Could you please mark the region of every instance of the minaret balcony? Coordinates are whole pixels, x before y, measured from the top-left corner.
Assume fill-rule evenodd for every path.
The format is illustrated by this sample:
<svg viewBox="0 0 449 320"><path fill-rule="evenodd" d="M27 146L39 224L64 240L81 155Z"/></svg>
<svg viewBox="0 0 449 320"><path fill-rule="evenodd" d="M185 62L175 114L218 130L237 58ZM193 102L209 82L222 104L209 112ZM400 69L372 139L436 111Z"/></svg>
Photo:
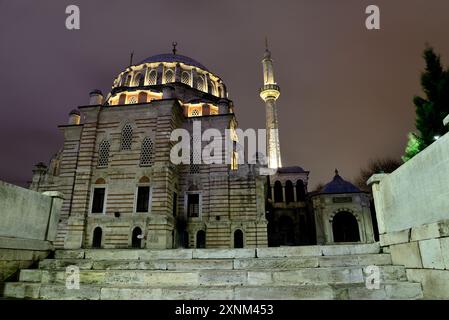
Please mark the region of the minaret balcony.
<svg viewBox="0 0 449 320"><path fill-rule="evenodd" d="M276 99L279 97L280 93L280 88L278 85L274 84L267 84L260 88L260 94L261 98L265 101L270 98L275 99Z"/></svg>

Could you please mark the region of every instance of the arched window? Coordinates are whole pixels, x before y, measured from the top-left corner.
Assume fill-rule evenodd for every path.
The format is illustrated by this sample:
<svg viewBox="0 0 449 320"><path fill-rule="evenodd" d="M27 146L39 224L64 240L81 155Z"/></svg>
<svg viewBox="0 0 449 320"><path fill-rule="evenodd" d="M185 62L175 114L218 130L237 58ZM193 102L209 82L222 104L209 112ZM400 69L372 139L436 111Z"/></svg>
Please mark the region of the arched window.
<svg viewBox="0 0 449 320"><path fill-rule="evenodd" d="M359 242L360 238L359 229L357 220L352 213L344 211L337 213L334 217L332 221L332 225L334 242Z"/></svg>
<svg viewBox="0 0 449 320"><path fill-rule="evenodd" d="M119 99L118 104L120 105L124 105L126 102L126 95L127 94L123 93L119 96Z"/></svg>
<svg viewBox="0 0 449 320"><path fill-rule="evenodd" d="M283 198L283 189L282 185L280 181L276 181L274 185L274 202L277 203L281 203L284 201Z"/></svg>
<svg viewBox="0 0 449 320"><path fill-rule="evenodd" d="M181 82L187 85L191 85L190 76L189 72L184 71L183 73L182 71L181 78Z"/></svg>
<svg viewBox="0 0 449 320"><path fill-rule="evenodd" d="M120 150L131 150L132 141L133 135L133 129L131 125L132 124L127 124L123 127L121 135L121 141Z"/></svg>
<svg viewBox="0 0 449 320"><path fill-rule="evenodd" d="M143 103L147 102L147 97L149 95L145 92L140 92L138 95L138 103Z"/></svg>
<svg viewBox="0 0 449 320"><path fill-rule="evenodd" d="M204 84L205 84L204 80L202 76L198 76L196 87L198 90L203 91L204 91L205 88Z"/></svg>
<svg viewBox="0 0 449 320"><path fill-rule="evenodd" d="M150 137L145 137L142 143L141 151L140 166L149 166L153 165L154 161L154 148L152 140Z"/></svg>
<svg viewBox="0 0 449 320"><path fill-rule="evenodd" d="M244 246L243 232L239 229L236 229L234 233L234 248L243 248Z"/></svg>
<svg viewBox="0 0 449 320"><path fill-rule="evenodd" d="M157 83L157 74L156 69L155 71L154 69L150 71L148 77L148 85L156 85Z"/></svg>
<svg viewBox="0 0 449 320"><path fill-rule="evenodd" d="M130 86L132 77L131 75L127 75L125 82L125 86L128 86L126 87Z"/></svg>
<svg viewBox="0 0 449 320"><path fill-rule="evenodd" d="M134 85L137 86L143 86L144 84L144 76L140 73L139 73L135 76Z"/></svg>
<svg viewBox="0 0 449 320"><path fill-rule="evenodd" d="M205 231L201 230L197 232L196 239L196 248L206 248L206 235Z"/></svg>
<svg viewBox="0 0 449 320"><path fill-rule="evenodd" d="M102 231L101 227L96 227L93 232L92 248L101 248L102 244Z"/></svg>
<svg viewBox="0 0 449 320"><path fill-rule="evenodd" d="M165 75L165 83L170 83L174 82L174 73L171 69L167 69L169 70L166 70Z"/></svg>
<svg viewBox="0 0 449 320"><path fill-rule="evenodd" d="M285 200L287 204L293 202L294 202L294 190L293 183L289 180L287 180L285 186Z"/></svg>
<svg viewBox="0 0 449 320"><path fill-rule="evenodd" d="M141 229L140 227L136 227L133 229L132 236L132 248L141 248L142 238L143 234Z"/></svg>
<svg viewBox="0 0 449 320"><path fill-rule="evenodd" d="M109 158L110 142L106 140L105 140L100 143L98 154L98 167L107 167L108 165Z"/></svg>
<svg viewBox="0 0 449 320"><path fill-rule="evenodd" d="M303 201L305 201L305 196L306 198L305 192L305 188L304 184L302 180L298 180L296 183L296 192L297 200L298 202Z"/></svg>

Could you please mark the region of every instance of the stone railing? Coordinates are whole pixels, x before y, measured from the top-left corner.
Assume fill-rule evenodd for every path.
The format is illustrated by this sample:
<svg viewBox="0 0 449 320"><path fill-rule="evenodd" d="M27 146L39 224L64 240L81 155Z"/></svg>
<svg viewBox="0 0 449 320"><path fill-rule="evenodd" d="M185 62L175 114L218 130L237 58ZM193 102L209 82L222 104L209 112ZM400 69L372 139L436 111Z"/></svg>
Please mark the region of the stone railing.
<svg viewBox="0 0 449 320"><path fill-rule="evenodd" d="M43 194L16 186L0 181L0 282L14 274L18 269L27 267L35 261L47 256L53 248L51 243L55 240L60 211L63 199L61 192L46 192Z"/></svg>
<svg viewBox="0 0 449 320"><path fill-rule="evenodd" d="M409 280L423 283L424 298L449 299L449 133L440 138L391 174L377 174L372 176L368 182L372 187L380 236L380 243L384 250L391 252L393 263L406 266Z"/></svg>

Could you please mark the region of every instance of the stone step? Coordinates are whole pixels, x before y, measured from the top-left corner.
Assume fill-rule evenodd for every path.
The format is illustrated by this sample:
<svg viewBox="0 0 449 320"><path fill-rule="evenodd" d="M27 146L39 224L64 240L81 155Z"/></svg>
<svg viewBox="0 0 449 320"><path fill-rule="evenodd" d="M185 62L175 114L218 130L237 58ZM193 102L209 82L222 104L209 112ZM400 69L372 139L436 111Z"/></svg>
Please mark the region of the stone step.
<svg viewBox="0 0 449 320"><path fill-rule="evenodd" d="M244 269L248 270L261 269L272 269L285 270L301 268L326 267L331 267L381 265L391 265L391 256L388 254L363 254L361 255L333 256L309 257L277 258L255 258L233 259L183 259L173 260L169 259L149 260L103 260L81 259L45 259L39 263L39 268L53 270L64 269L68 266L75 265L81 269L86 270L189 270L221 270Z"/></svg>
<svg viewBox="0 0 449 320"><path fill-rule="evenodd" d="M306 268L280 271L276 269L251 271L243 270L201 270L179 271L137 270L80 270L80 284L110 285L121 286L125 285L146 286L216 286L239 285L255 285L272 286L281 285L320 284L365 283L364 267L327 267L325 268ZM67 275L65 271L55 270L30 269L20 271L19 281L26 282L40 282L44 284L65 284ZM406 281L405 267L396 266L380 266L381 282L398 281Z"/></svg>
<svg viewBox="0 0 449 320"><path fill-rule="evenodd" d="M354 244L311 246L283 247L244 249L176 249L158 250L136 249L91 249L69 250L57 250L55 253L55 259L81 259L104 260L142 260L165 259L220 259L253 258L299 257L310 256L334 256L358 254L376 254L380 253L380 248L379 243L372 243L370 244Z"/></svg>
<svg viewBox="0 0 449 320"><path fill-rule="evenodd" d="M174 300L178 299L195 300L230 300L234 299L251 300L271 300L275 299L286 300L311 299L362 299L422 299L421 285L419 283L399 282L380 285L379 289L369 290L362 285L328 285L272 286L259 287L255 286L230 286L221 288L213 287L199 287L195 288L178 286L172 287L149 288L135 287L115 287L84 285L78 289L68 289L61 285L18 282L14 283L5 283L3 291L4 297L22 299L26 298L35 299L59 299L121 300L125 299L132 300L142 299L147 300Z"/></svg>

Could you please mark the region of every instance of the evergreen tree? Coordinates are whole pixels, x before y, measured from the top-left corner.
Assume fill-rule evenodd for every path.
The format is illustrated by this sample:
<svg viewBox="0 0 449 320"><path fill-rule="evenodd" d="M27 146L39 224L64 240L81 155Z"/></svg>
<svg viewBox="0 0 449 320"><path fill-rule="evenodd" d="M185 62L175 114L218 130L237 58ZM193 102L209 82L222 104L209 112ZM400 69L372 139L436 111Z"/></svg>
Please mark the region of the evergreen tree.
<svg viewBox="0 0 449 320"><path fill-rule="evenodd" d="M410 133L408 143L403 157L403 161L407 161L431 144L439 137L447 132L448 128L443 125L443 120L449 113L449 69L446 69L442 66L440 56L434 52L433 48L428 47L424 50L423 57L426 63L426 69L421 75L421 85L425 94L425 98L415 96L413 100L415 106L416 116L416 124L417 133Z"/></svg>

